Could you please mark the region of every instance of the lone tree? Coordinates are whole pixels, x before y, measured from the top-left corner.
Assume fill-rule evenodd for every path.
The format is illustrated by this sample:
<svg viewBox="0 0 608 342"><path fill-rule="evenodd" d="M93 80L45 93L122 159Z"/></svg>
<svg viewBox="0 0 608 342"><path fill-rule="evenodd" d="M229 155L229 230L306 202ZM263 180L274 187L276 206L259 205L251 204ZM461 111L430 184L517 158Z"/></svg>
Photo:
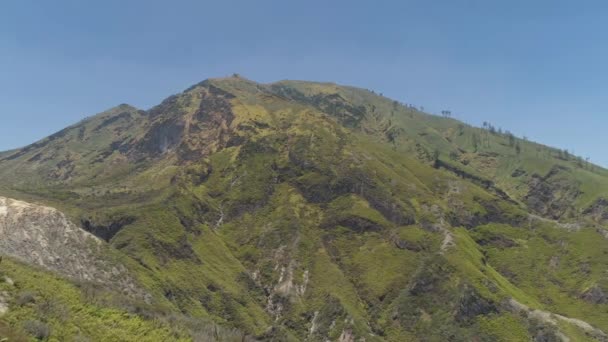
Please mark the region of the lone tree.
<svg viewBox="0 0 608 342"><path fill-rule="evenodd" d="M489 123L487 123L487 129L491 134L495 135L497 132L496 127Z"/></svg>
<svg viewBox="0 0 608 342"><path fill-rule="evenodd" d="M433 159L434 167L437 168L439 167L439 158L440 154L439 150L435 149L433 152Z"/></svg>
<svg viewBox="0 0 608 342"><path fill-rule="evenodd" d="M458 126L458 135L461 136L464 134L464 130L465 128L464 124L460 123Z"/></svg>
<svg viewBox="0 0 608 342"><path fill-rule="evenodd" d="M479 151L478 150L478 148L480 141L480 139L478 135L477 134L473 134L472 139L472 143L474 151L475 152Z"/></svg>
<svg viewBox="0 0 608 342"><path fill-rule="evenodd" d="M506 133L508 140L510 148L511 146L512 148L515 144L515 138L513 134L511 132L507 131Z"/></svg>

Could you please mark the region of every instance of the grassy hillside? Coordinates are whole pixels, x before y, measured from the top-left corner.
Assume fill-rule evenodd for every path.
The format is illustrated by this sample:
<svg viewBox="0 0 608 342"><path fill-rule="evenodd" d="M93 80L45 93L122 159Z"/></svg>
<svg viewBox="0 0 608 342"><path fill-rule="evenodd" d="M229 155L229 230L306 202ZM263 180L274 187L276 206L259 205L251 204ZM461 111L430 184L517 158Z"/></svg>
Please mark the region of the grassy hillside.
<svg viewBox="0 0 608 342"><path fill-rule="evenodd" d="M4 257L0 269L0 307L10 307L0 318L0 338L9 341L28 341L32 340L65 341L186 341L194 340L205 341L217 338L224 341L242 341L243 335L235 330L229 330L218 327L210 321L196 320L133 300L118 293L109 291L94 283L79 282L75 283L38 268L32 267Z"/></svg>
<svg viewBox="0 0 608 342"><path fill-rule="evenodd" d="M497 341L558 340L566 336L574 340L603 340L608 329L607 258L604 223L608 216L608 171L548 147L486 128L471 127L450 118L429 115L366 90L332 84L292 81L262 85L239 77L204 81L144 112L124 105L90 118L23 149L0 155L0 195L48 204L64 211L73 221L104 240L124 257L133 276L163 307L164 316L173 313L243 331L252 339L284 341L360 340L373 341ZM148 326L134 332L129 324L119 332L131 337L144 330L156 334L176 334L160 322L135 313L132 324ZM33 312L10 307L4 323L18 332L24 319L37 319ZM90 324L105 324L104 316L92 323L86 318L68 321L80 329ZM55 286L77 291L66 280ZM167 338L192 338L192 333Z"/></svg>

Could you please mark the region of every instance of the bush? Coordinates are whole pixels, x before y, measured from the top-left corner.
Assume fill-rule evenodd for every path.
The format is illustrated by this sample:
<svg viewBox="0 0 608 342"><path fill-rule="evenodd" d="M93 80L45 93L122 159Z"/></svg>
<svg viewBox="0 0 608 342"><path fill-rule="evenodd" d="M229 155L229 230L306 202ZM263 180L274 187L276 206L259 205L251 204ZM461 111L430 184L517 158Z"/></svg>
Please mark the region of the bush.
<svg viewBox="0 0 608 342"><path fill-rule="evenodd" d="M46 324L42 322L35 320L29 320L23 323L24 330L34 337L39 340L44 340L48 339L51 333L50 327Z"/></svg>
<svg viewBox="0 0 608 342"><path fill-rule="evenodd" d="M23 306L30 303L34 303L35 301L35 295L33 292L29 291L23 291L17 296L16 303L19 306Z"/></svg>
<svg viewBox="0 0 608 342"><path fill-rule="evenodd" d="M53 316L57 318L61 322L66 322L69 318L69 309L64 305L54 300L50 299L44 299L39 301L36 305L36 309L39 317L48 317Z"/></svg>
<svg viewBox="0 0 608 342"><path fill-rule="evenodd" d="M75 336L73 342L92 342L92 340L88 337L84 335L80 334L79 334Z"/></svg>
<svg viewBox="0 0 608 342"><path fill-rule="evenodd" d="M2 341L6 340L12 342L24 342L29 341L29 338L17 330L7 324L7 323L0 321L0 341Z"/></svg>

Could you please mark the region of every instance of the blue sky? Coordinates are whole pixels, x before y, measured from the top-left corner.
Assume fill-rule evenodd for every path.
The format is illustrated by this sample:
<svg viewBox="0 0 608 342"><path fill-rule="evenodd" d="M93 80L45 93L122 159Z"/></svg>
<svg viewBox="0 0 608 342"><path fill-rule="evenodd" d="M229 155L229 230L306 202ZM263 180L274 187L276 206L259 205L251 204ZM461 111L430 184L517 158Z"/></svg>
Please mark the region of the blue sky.
<svg viewBox="0 0 608 342"><path fill-rule="evenodd" d="M485 0L405 1L264 1L159 1L109 0L92 2L59 0L51 1L7 0L0 2L0 150L23 146L90 115L122 103L128 103L145 109L203 79L237 73L260 82L293 79L330 81L373 89L398 100L423 106L434 113L449 108L455 117L478 126L485 121L537 141L572 151L608 167L608 133L608 93L608 3L597 1L489 1Z"/></svg>

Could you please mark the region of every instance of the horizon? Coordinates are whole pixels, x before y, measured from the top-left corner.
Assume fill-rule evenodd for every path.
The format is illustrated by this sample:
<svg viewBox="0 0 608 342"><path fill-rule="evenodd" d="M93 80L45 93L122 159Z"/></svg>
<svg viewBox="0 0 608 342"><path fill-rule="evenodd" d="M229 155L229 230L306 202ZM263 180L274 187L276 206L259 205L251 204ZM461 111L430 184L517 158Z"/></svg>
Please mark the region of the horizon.
<svg viewBox="0 0 608 342"><path fill-rule="evenodd" d="M329 5L316 1L290 6L277 1L213 3L180 1L169 6L160 2L129 2L109 1L102 4L82 4L59 0L52 4L16 3L4 4L0 23L0 71L4 76L0 81L0 150L5 151L28 145L82 119L122 103L145 109L203 79L237 73L261 83L284 79L334 83L374 90L400 102L413 104L432 114L448 108L456 119L477 127L485 121L542 144L569 151L604 167L608 166L608 157L601 148L608 140L602 132L608 121L602 110L607 101L601 89L608 80L608 70L603 66L608 47L602 45L602 33L608 25L602 18L608 13L608 6L599 2L594 8L562 2L511 2L507 5L470 1L429 4L418 1L382 3L376 6L340 1Z"/></svg>

